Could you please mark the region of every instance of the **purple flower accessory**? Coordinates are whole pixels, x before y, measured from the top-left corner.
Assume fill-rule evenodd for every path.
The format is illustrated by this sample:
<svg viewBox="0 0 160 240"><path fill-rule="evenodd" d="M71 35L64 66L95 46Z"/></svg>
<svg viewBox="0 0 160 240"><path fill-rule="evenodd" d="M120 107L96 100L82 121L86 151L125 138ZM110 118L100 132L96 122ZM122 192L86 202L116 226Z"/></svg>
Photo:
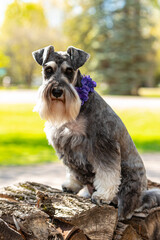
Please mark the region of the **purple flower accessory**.
<svg viewBox="0 0 160 240"><path fill-rule="evenodd" d="M94 92L94 89L96 86L97 85L95 81L92 81L92 79L89 74L88 77L86 74L86 76L84 75L81 81L81 85L83 86L79 87L75 87L75 89L76 89L81 100L81 105L82 105L87 101L89 97L88 96L90 92Z"/></svg>

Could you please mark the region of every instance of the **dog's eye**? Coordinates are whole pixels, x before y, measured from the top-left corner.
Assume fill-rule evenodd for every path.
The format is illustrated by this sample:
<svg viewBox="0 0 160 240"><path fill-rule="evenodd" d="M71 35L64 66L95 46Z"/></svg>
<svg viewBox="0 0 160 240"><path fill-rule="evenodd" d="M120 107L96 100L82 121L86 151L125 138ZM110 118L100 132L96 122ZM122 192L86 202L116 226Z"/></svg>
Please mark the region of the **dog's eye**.
<svg viewBox="0 0 160 240"><path fill-rule="evenodd" d="M53 71L52 67L49 67L45 69L45 73L48 74L52 74L53 72Z"/></svg>
<svg viewBox="0 0 160 240"><path fill-rule="evenodd" d="M67 75L71 75L73 73L73 69L71 68L67 68L65 72Z"/></svg>

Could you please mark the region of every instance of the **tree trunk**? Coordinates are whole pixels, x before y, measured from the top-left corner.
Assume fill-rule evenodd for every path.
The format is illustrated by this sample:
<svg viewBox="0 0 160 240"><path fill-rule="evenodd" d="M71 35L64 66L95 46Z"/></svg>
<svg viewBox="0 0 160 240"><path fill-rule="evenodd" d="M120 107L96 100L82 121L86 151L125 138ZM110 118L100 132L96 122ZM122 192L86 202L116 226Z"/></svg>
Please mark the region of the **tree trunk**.
<svg viewBox="0 0 160 240"><path fill-rule="evenodd" d="M101 207L97 206L87 199L74 195L61 192L61 191L42 184L30 182L25 182L17 185L6 187L0 190L0 239L3 240L50 240L54 239L59 240L121 240L140 240L145 239L156 240L160 239L160 207L134 214L131 220L124 221L122 222L118 221L117 209L112 206L104 205ZM160 187L160 184L152 183L150 180L148 184L149 188Z"/></svg>

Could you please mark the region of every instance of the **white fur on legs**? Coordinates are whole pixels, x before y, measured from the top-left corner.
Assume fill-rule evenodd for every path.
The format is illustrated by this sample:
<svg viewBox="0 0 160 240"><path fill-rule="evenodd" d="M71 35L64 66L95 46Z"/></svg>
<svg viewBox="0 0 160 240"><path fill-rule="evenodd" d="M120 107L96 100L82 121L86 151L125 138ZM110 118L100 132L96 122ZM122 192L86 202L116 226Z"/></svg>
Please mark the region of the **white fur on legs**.
<svg viewBox="0 0 160 240"><path fill-rule="evenodd" d="M96 171L95 179L93 184L96 190L92 195L92 201L100 205L104 203L105 203L109 204L113 199L116 195L118 191L118 188L121 182L120 173L120 171L118 170L113 170L107 169L101 170L103 169L99 167ZM104 171L105 170L107 171Z"/></svg>
<svg viewBox="0 0 160 240"><path fill-rule="evenodd" d="M67 179L65 183L61 185L63 186L62 187L63 191L68 192L74 193L75 194L79 192L83 187L83 186L78 180L75 176L74 173L67 168Z"/></svg>
<svg viewBox="0 0 160 240"><path fill-rule="evenodd" d="M91 196L91 195L88 190L88 187L86 186L81 190L80 191L78 194L80 196L86 198L90 198Z"/></svg>

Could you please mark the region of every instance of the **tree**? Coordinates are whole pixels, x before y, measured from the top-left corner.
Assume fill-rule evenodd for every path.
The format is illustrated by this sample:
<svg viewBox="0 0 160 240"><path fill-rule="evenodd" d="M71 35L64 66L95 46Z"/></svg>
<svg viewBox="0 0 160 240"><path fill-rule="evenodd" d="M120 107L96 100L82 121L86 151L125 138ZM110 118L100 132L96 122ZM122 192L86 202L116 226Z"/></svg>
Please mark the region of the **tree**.
<svg viewBox="0 0 160 240"><path fill-rule="evenodd" d="M155 74L155 82L156 86L159 86L160 82L160 30L159 32L160 26L160 5L156 4L158 5L153 5L153 9L152 10L153 12L152 23L149 34L153 36L155 39L153 46L155 53L156 56L155 57L156 66L154 76Z"/></svg>
<svg viewBox="0 0 160 240"><path fill-rule="evenodd" d="M107 83L109 87L109 92L113 94L132 94L137 95L139 86L145 86L152 85L154 64L153 57L152 44L153 38L144 35L144 29L149 26L146 9L147 7L142 0L126 0L122 1L118 0L92 0L88 1L76 1L76 4L68 4L70 12L66 20L65 27L69 40L86 50L92 53L91 63L89 66L89 70L94 73L97 79Z"/></svg>
<svg viewBox="0 0 160 240"><path fill-rule="evenodd" d="M152 56L153 52L152 47L152 37L147 37L143 35L143 30L146 26L147 22L145 7L141 0L126 0L123 7L117 11L118 9L112 10L111 14L113 26L109 31L110 32L110 36L107 42L106 51L105 51L109 65L104 71L105 73L106 79L109 85L109 92L113 94L128 94L137 95L139 87L144 86L152 86L154 64Z"/></svg>
<svg viewBox="0 0 160 240"><path fill-rule="evenodd" d="M3 49L0 48L0 61L1 59L0 64L0 68L4 68L8 67L10 63L9 58L9 56L8 58L5 54L4 56Z"/></svg>
<svg viewBox="0 0 160 240"><path fill-rule="evenodd" d="M5 18L1 31L0 40L1 45L3 48L3 52L10 60L10 64L7 69L8 69L8 75L10 75L14 84L22 83L30 87L32 82L33 76L35 74L37 67L33 60L31 52L50 44L55 40L57 43L60 40L56 36L56 30L50 28L46 19L42 5L34 3L27 3L19 1L15 1L9 5L6 11ZM55 33L53 37L53 32Z"/></svg>
<svg viewBox="0 0 160 240"><path fill-rule="evenodd" d="M80 48L81 48L90 53L90 63L85 66L84 69L87 73L92 73L92 76L96 76L97 71L96 66L97 68L97 62L96 58L98 53L101 52L101 43L107 40L107 29L104 10L103 5L104 0L92 0L88 1L82 0L83 1L77 0L79 1L65 1L66 4L64 9L67 14L65 15L65 19L63 27L65 33L68 38L68 42ZM98 75L99 80L101 75Z"/></svg>

